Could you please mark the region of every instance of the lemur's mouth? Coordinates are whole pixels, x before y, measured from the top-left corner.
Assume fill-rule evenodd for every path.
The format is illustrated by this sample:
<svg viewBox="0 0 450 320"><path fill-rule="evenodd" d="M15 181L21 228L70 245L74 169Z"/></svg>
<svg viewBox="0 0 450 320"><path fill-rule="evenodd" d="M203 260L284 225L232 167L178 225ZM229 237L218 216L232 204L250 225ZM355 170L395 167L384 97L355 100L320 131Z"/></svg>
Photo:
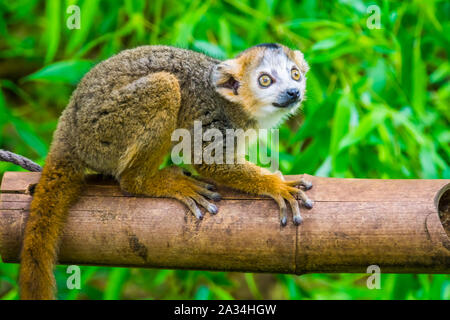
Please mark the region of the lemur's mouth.
<svg viewBox="0 0 450 320"><path fill-rule="evenodd" d="M301 94L299 90L295 88L291 88L282 93L278 98L278 101L273 103L272 102L273 106L280 108L286 108L291 107L296 104L301 100Z"/></svg>
<svg viewBox="0 0 450 320"><path fill-rule="evenodd" d="M301 99L297 99L293 101L292 100L284 101L279 103L275 102L271 104L274 106L280 108L289 108L297 104L300 100Z"/></svg>

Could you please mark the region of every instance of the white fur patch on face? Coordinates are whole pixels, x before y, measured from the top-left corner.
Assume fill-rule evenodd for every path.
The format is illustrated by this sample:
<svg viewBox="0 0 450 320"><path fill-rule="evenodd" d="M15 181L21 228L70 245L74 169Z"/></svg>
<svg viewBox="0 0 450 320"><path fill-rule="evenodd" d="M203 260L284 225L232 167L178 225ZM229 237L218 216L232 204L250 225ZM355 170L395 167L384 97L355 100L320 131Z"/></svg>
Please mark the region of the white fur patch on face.
<svg viewBox="0 0 450 320"><path fill-rule="evenodd" d="M301 70L284 52L282 48L278 49L266 49L260 65L251 72L249 80L249 87L257 101L257 105L253 114L258 123L261 128L271 128L277 126L287 117L295 113L298 109L301 103L304 98L306 86L306 76L300 70L301 76L299 81L292 79L292 69L295 68ZM301 100L289 107L277 107L272 104L279 102L280 97L289 89L299 89ZM259 83L258 79L262 74L267 74L273 79L273 83L267 87L262 87Z"/></svg>
<svg viewBox="0 0 450 320"><path fill-rule="evenodd" d="M271 104L260 107L254 115L258 123L259 128L264 129L274 128L277 127L292 115L294 115L301 105L300 101L297 105L290 107L289 110L283 109L276 107Z"/></svg>

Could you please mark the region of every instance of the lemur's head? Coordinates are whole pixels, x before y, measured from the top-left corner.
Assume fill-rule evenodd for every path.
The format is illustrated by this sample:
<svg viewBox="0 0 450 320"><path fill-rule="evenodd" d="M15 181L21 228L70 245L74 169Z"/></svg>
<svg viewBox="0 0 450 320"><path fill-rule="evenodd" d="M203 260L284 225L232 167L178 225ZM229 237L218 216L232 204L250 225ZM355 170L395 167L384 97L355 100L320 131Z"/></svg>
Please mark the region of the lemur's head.
<svg viewBox="0 0 450 320"><path fill-rule="evenodd" d="M305 76L309 68L302 53L298 50L292 50L280 44L261 44L250 48L239 54L236 58L224 61L216 66L212 73L212 80L218 92L227 99L244 107L248 112L258 123L260 127L271 127L276 125L286 116L293 113L297 110L305 96L306 80Z"/></svg>

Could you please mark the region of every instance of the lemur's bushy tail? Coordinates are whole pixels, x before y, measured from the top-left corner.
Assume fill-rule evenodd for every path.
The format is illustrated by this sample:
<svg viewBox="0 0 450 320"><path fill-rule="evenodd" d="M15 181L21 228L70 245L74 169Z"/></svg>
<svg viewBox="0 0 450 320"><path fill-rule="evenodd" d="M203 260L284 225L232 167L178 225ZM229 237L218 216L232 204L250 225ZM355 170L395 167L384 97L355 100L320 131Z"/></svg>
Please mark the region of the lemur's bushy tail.
<svg viewBox="0 0 450 320"><path fill-rule="evenodd" d="M22 299L44 300L54 299L55 283L53 272L61 235L66 221L68 210L74 200L78 198L83 182L83 168L78 165L72 159L73 155L58 152L56 156L50 152L38 184L35 189L28 219L26 225L21 256L21 263L19 279Z"/></svg>

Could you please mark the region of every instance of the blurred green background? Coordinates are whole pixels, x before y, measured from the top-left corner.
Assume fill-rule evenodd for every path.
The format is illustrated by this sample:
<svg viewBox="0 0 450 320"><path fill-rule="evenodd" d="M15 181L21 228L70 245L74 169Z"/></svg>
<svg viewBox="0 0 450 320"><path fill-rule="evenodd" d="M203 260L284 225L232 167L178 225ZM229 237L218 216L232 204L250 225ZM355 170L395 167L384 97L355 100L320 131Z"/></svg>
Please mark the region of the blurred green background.
<svg viewBox="0 0 450 320"><path fill-rule="evenodd" d="M292 0L162 1L54 0L42 1L0 0L0 147L26 156L43 164L57 119L80 78L96 63L124 49L146 44L169 44L193 49L220 58L227 58L248 47L263 42L279 42L302 50L311 66L308 76L308 97L303 112L284 125L280 131L281 170L286 174L308 173L321 176L375 178L450 178L449 160L450 156L450 65L448 60L450 45L450 1L323 1L309 0L300 2ZM450 299L450 278L445 275L381 275L381 290L369 290L366 286L367 274L313 274L301 276L170 270L153 270L97 267L82 267L82 290L68 290L65 285L67 276L65 267L58 267L56 274L60 299L237 299L245 298L286 299ZM18 299L17 265L1 263L0 268L0 298L5 299ZM70 4L77 4L81 9L81 29L67 29L66 22L70 15L66 11ZM376 3L380 10L380 29L369 28L374 17L366 8ZM0 173L21 168L5 163L0 163Z"/></svg>

